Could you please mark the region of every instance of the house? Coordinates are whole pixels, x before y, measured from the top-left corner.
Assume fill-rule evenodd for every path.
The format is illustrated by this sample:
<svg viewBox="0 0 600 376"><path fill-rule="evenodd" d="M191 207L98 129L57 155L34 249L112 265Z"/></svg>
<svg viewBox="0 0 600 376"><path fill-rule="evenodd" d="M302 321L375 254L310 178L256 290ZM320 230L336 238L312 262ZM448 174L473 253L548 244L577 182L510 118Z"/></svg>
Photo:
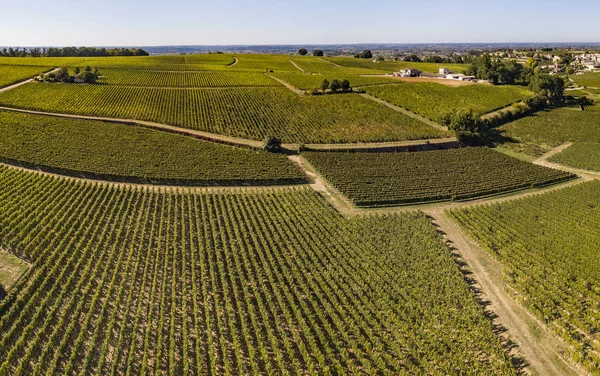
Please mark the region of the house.
<svg viewBox="0 0 600 376"><path fill-rule="evenodd" d="M466 76L463 74L456 74L452 73L454 74L449 74L445 76L446 79L461 80L462 80L463 76L464 77Z"/></svg>
<svg viewBox="0 0 600 376"><path fill-rule="evenodd" d="M439 68L439 74L441 74L445 76L449 74L451 74L456 73L446 68Z"/></svg>
<svg viewBox="0 0 600 376"><path fill-rule="evenodd" d="M421 75L421 71L417 69L411 68L409 69L405 69L401 70L398 72L394 72L393 76L394 75L396 77L418 77Z"/></svg>

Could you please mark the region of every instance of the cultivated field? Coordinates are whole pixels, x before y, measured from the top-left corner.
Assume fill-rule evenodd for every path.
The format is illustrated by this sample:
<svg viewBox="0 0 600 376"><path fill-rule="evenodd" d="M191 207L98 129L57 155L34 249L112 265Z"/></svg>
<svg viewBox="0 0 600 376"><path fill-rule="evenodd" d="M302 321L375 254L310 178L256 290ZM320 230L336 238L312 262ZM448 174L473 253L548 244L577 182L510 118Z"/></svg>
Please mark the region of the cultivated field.
<svg viewBox="0 0 600 376"><path fill-rule="evenodd" d="M584 364L592 374L597 375L600 369L600 323L599 319L600 297L600 258L598 254L600 214L600 182L594 181L551 193L496 205L484 205L451 212L452 216L477 240L503 262L505 269L505 274L511 284L522 296L522 302L566 341L573 359Z"/></svg>
<svg viewBox="0 0 600 376"><path fill-rule="evenodd" d="M30 83L0 95L0 105L34 110L106 117L145 120L226 135L260 140L269 135L279 136L285 142L323 142L390 141L437 138L447 134L419 121L355 94L334 95L311 97L301 97L283 87L259 88L214 89L152 88L110 85L77 85Z"/></svg>
<svg viewBox="0 0 600 376"><path fill-rule="evenodd" d="M50 67L31 66L7 65L0 65L0 88L12 85L21 81L32 78L39 73L43 73L50 70Z"/></svg>
<svg viewBox="0 0 600 376"><path fill-rule="evenodd" d="M590 87L600 87L600 73L585 73L587 74L579 75L572 75L568 77L573 80L577 84L581 86Z"/></svg>
<svg viewBox="0 0 600 376"><path fill-rule="evenodd" d="M422 213L345 220L318 195L307 188L248 193L176 193L85 184L0 167L0 212L11 214L0 217L0 238L17 254L32 261L32 267L0 304L0 375L129 374L162 373L176 374L217 373L227 374L470 373L512 375L515 369L439 234Z"/></svg>
<svg viewBox="0 0 600 376"><path fill-rule="evenodd" d="M399 71L402 69L416 68L424 72L434 73L438 73L440 68L446 68L460 74L469 67L465 64L449 64L427 63L421 63L398 61L384 61L374 62L370 59L359 59L351 57L327 57L323 59L344 67L359 68L375 70L381 71L385 73L390 73Z"/></svg>
<svg viewBox="0 0 600 376"><path fill-rule="evenodd" d="M273 75L279 78L298 88L305 90L310 90L319 88L324 79L326 79L330 82L334 79L341 80L348 79L352 87L394 83L393 78L379 77L368 77L357 75L337 74L307 74L299 72L280 72Z"/></svg>
<svg viewBox="0 0 600 376"><path fill-rule="evenodd" d="M185 136L139 127L112 123L60 118L0 111L0 160L70 174L84 174L89 177L140 182L156 182L200 185L277 184L290 184L306 182L303 172L283 155L222 145L204 141Z"/></svg>
<svg viewBox="0 0 600 376"><path fill-rule="evenodd" d="M456 87L450 87L435 83L407 83L390 85L365 87L366 92L386 101L422 115L434 121L441 121L449 113L458 109L471 110L479 114L484 114L509 105L532 95L527 89L516 86L471 85Z"/></svg>
<svg viewBox="0 0 600 376"><path fill-rule="evenodd" d="M302 154L314 167L355 204L359 206L377 206L451 200L461 200L550 184L572 178L571 174L527 163L486 148L461 149L408 153L355 153L333 152L306 152Z"/></svg>
<svg viewBox="0 0 600 376"><path fill-rule="evenodd" d="M205 87L252 87L281 86L278 82L262 73L254 72L238 72L204 71L199 72L183 71L132 70L128 69L103 69L101 73L100 83L105 84L127 86L156 87L204 88Z"/></svg>
<svg viewBox="0 0 600 376"><path fill-rule="evenodd" d="M529 155L541 155L552 148L568 141L579 142L600 142L600 131L599 112L583 111L573 108L561 108L553 110L540 112L520 119L502 126L500 130L504 137L515 139L518 143L507 142L503 145Z"/></svg>

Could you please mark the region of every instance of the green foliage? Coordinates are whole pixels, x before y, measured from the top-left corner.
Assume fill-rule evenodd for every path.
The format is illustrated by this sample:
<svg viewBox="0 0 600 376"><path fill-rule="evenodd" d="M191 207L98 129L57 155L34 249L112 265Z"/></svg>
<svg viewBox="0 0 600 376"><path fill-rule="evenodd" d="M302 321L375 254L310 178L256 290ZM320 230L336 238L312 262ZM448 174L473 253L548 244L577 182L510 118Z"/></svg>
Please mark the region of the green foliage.
<svg viewBox="0 0 600 376"><path fill-rule="evenodd" d="M370 59L373 57L371 50L365 50L363 51L358 53L353 57L357 58L361 58Z"/></svg>
<svg viewBox="0 0 600 376"><path fill-rule="evenodd" d="M333 79L329 85L332 92L336 92L340 90L343 87L338 79Z"/></svg>
<svg viewBox="0 0 600 376"><path fill-rule="evenodd" d="M529 85L530 90L531 90L538 95L548 100L548 102L556 104L562 102L564 93L564 88L565 84L563 79L561 77L554 75L554 76L538 72L533 76Z"/></svg>
<svg viewBox="0 0 600 376"><path fill-rule="evenodd" d="M495 86L475 84L457 87L450 87L435 83L404 83L395 85L365 87L366 92L386 101L422 115L432 120L440 122L447 121L449 113L459 110L472 110L477 114L482 114L502 108L530 96L531 92L519 86Z"/></svg>
<svg viewBox="0 0 600 376"><path fill-rule="evenodd" d="M303 153L314 167L357 206L371 206L394 205L451 200L462 200L549 184L572 178L571 174L524 162L486 148L466 148L458 149L416 152L382 153L308 152Z"/></svg>
<svg viewBox="0 0 600 376"><path fill-rule="evenodd" d="M598 332L598 311L594 307L600 306L600 260L598 254L600 215L600 181L594 181L545 194L493 205L483 205L450 212L464 228L497 258L501 261L508 281L523 297L522 301L542 322L547 324L555 333L563 338L574 360L584 365L591 374L596 374L600 368L600 347L596 341Z"/></svg>
<svg viewBox="0 0 600 376"><path fill-rule="evenodd" d="M303 173L283 156L207 142L190 137L145 128L112 123L60 118L0 111L0 160L71 174L84 174L91 177L118 180L191 184L195 185L278 184L290 184L305 181Z"/></svg>
<svg viewBox="0 0 600 376"><path fill-rule="evenodd" d="M353 94L300 97L286 88L265 88L207 89L126 87L111 85L56 85L31 83L0 95L0 104L22 108L65 113L145 120L232 136L262 140L266 136L275 134L285 142L306 142L391 141L440 137L446 134L419 121L397 112L383 105Z"/></svg>
<svg viewBox="0 0 600 376"><path fill-rule="evenodd" d="M0 167L0 212L15 214L0 216L0 238L20 255L31 260L34 264L0 304L0 347L1 357L0 373L60 375L73 374L205 374L217 370L224 374L441 374L468 373L502 375L518 374L498 337L439 234L423 214L413 213L346 220L310 189L278 189L237 193L173 192L142 187L136 189L78 182L27 173Z"/></svg>
<svg viewBox="0 0 600 376"><path fill-rule="evenodd" d="M316 49L313 52L313 56L317 56L319 57L324 56L324 52L322 50Z"/></svg>
<svg viewBox="0 0 600 376"><path fill-rule="evenodd" d="M319 87L321 91L325 91L330 88L330 83L328 79L324 78Z"/></svg>
<svg viewBox="0 0 600 376"><path fill-rule="evenodd" d="M587 73L580 75L574 75L568 77L573 80L577 84L581 86L588 87L600 87L600 72L596 72L598 73Z"/></svg>
<svg viewBox="0 0 600 376"><path fill-rule="evenodd" d="M305 48L300 48L298 51L298 55L304 56L308 54L308 50Z"/></svg>
<svg viewBox="0 0 600 376"><path fill-rule="evenodd" d="M264 144L263 149L268 152L274 153L280 151L281 147L281 140L274 136L267 136L264 140Z"/></svg>
<svg viewBox="0 0 600 376"><path fill-rule="evenodd" d="M322 90L320 86L324 79L330 82L332 80L337 77L343 77L342 82L347 79L355 87L383 84L391 84L398 83L398 81L389 77L372 77L356 75L339 75L334 73L320 74L306 74L299 72L280 72L273 75L277 77L291 84L291 85L300 89L309 90L316 88L318 88Z"/></svg>
<svg viewBox="0 0 600 376"><path fill-rule="evenodd" d="M475 59L465 72L469 75L472 75L483 80L488 80L494 84L513 84L524 79L524 66L513 60L503 61L497 59L493 59L488 55L486 54Z"/></svg>

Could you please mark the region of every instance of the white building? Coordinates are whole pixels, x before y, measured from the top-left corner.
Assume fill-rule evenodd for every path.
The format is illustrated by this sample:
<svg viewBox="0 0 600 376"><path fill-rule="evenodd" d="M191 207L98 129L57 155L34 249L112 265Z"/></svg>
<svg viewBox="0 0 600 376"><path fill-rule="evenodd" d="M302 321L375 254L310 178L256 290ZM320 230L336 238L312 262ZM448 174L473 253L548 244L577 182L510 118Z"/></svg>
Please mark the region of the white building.
<svg viewBox="0 0 600 376"><path fill-rule="evenodd" d="M411 68L409 69L405 69L401 70L398 72L394 72L394 74L392 74L396 77L417 77L421 75L421 71L417 69Z"/></svg>
<svg viewBox="0 0 600 376"><path fill-rule="evenodd" d="M456 73L446 68L439 68L439 74L446 75Z"/></svg>

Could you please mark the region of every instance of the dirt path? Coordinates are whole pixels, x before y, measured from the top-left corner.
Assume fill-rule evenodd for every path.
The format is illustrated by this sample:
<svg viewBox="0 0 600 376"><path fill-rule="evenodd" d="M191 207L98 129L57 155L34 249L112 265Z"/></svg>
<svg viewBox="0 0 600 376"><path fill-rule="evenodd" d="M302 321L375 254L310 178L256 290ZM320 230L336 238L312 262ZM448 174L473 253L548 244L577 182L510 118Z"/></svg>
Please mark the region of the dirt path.
<svg viewBox="0 0 600 376"><path fill-rule="evenodd" d="M360 77L373 77L386 78L397 81L401 82L414 83L424 82L437 83L445 86L454 87L476 85L477 83L469 81L463 81L447 79L443 78L427 77L398 77L389 75L379 74L364 74ZM392 85L395 83L384 83L380 84L374 84L368 86L379 86Z"/></svg>
<svg viewBox="0 0 600 376"><path fill-rule="evenodd" d="M515 299L508 294L509 289L504 279L502 265L487 252L470 239L463 230L440 209L432 209L424 211L444 234L444 238L448 241L451 247L455 247L464 261L468 264L468 269L472 274L485 299L490 301L490 310L497 316L495 321L508 330L508 336L519 345L519 350L529 364L529 368L534 374L548 376L556 375L561 376L582 374L581 370L577 370L564 360L563 355L565 350L564 346L544 325L539 322Z"/></svg>
<svg viewBox="0 0 600 376"><path fill-rule="evenodd" d="M291 64L299 70L304 73L306 73L306 71L304 70L295 63L294 61L290 60L289 60Z"/></svg>
<svg viewBox="0 0 600 376"><path fill-rule="evenodd" d="M233 56L234 62L228 65L230 67L235 66L238 62L238 58L234 56L234 58Z"/></svg>
<svg viewBox="0 0 600 376"><path fill-rule="evenodd" d="M382 104L396 111L425 123L439 130L448 131L448 128L422 116L398 106L392 104L376 97L367 93L359 93L363 97Z"/></svg>
<svg viewBox="0 0 600 376"><path fill-rule="evenodd" d="M566 142L552 149L541 156L537 159L532 162L535 163L539 163L543 162L547 160L553 156L560 153L572 145L572 143L570 142Z"/></svg>
<svg viewBox="0 0 600 376"><path fill-rule="evenodd" d="M344 67L338 64L331 61L326 60L320 57L319 56L318 60L331 64L339 68L344 68Z"/></svg>

